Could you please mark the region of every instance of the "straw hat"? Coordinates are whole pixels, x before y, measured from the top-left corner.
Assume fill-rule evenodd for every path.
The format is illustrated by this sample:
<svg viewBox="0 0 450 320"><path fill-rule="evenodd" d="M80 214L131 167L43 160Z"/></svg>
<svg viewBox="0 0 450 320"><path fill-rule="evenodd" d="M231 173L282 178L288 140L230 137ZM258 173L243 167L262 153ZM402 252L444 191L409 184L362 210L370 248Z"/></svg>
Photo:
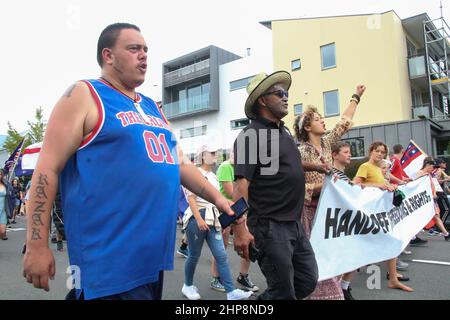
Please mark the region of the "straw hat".
<svg viewBox="0 0 450 320"><path fill-rule="evenodd" d="M289 73L285 71L278 71L269 75L261 73L252 78L247 87L247 92L249 95L246 101L245 106L245 112L246 116L250 119L256 119L256 115L254 112L253 107L258 98L264 93L271 87L276 84L281 84L285 90L289 89L291 85L291 77Z"/></svg>

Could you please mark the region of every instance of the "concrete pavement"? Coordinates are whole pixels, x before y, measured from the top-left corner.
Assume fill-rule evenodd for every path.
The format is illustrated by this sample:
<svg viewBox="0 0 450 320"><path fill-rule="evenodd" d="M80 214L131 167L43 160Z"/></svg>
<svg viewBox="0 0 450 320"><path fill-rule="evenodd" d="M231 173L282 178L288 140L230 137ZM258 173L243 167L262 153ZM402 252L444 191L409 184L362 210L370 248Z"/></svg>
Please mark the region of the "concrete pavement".
<svg viewBox="0 0 450 320"><path fill-rule="evenodd" d="M424 235L420 237L430 240L425 247L412 247L413 255L401 256L402 260L409 263L409 269L403 273L412 279L407 284L415 289L413 294L387 288L386 267L384 263L378 264L380 267L381 289L367 289L367 281L371 275L366 273L368 268L361 268L359 273L355 274L352 284L353 294L357 299L374 300L393 300L414 299L421 300L450 299L450 242L444 241L442 236L430 236ZM25 221L24 217L19 217L18 221L8 233L9 240L0 242L0 300L24 299L47 300L63 299L68 290L66 284L68 277L66 271L68 264L67 252L56 252L56 245L52 244L56 262L56 275L55 280L51 282L51 290L47 293L42 290L38 290L26 282L22 276L22 256L21 251L25 235ZM206 243L203 248L202 255L196 270L194 281L203 299L216 300L227 299L225 294L210 289L210 271L211 255ZM175 269L165 273L165 281L163 299L170 300L185 300L180 290L183 284L185 259L175 254ZM264 278L256 264L251 264L250 274L254 283L263 290L266 286ZM228 249L230 263L234 279L239 274L239 258L230 245ZM424 260L448 263L444 264L415 262L414 260ZM179 227L177 233L177 246L180 242L181 234Z"/></svg>

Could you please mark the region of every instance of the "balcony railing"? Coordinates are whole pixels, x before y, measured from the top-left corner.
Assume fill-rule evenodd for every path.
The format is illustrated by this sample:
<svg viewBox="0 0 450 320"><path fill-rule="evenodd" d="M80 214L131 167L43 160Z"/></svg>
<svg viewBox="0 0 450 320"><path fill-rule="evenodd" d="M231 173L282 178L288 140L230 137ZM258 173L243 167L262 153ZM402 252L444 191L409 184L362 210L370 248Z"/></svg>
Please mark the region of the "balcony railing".
<svg viewBox="0 0 450 320"><path fill-rule="evenodd" d="M418 105L412 106L413 118L414 119L419 119L430 118L430 108L430 104L424 104L422 105ZM433 110L433 114L431 118L437 120L444 119L448 119L449 117L447 107L444 107L445 110L442 109L436 106L434 106Z"/></svg>
<svg viewBox="0 0 450 320"><path fill-rule="evenodd" d="M425 104L421 105L416 105L412 106L413 118L414 119L425 118L429 118L430 116L430 105L428 104Z"/></svg>
<svg viewBox="0 0 450 320"><path fill-rule="evenodd" d="M174 85L193 79L207 75L210 73L210 58L197 63L190 65L168 73L164 74L164 79L166 87Z"/></svg>
<svg viewBox="0 0 450 320"><path fill-rule="evenodd" d="M209 100L209 94L203 94L195 97L166 104L163 107L165 115L169 118L172 118L201 111L210 109Z"/></svg>
<svg viewBox="0 0 450 320"><path fill-rule="evenodd" d="M425 57L423 55L421 56L410 57L408 60L408 64L409 68L410 78L415 78L419 77L426 76L426 74Z"/></svg>

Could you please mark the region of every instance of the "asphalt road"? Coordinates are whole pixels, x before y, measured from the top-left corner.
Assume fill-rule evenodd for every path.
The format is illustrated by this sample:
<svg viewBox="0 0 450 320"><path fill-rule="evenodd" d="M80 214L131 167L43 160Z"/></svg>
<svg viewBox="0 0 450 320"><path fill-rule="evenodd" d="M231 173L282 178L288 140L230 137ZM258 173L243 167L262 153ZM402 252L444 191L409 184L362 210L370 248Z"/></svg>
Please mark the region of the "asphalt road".
<svg viewBox="0 0 450 320"><path fill-rule="evenodd" d="M441 236L430 236L424 235L420 237L430 240L426 246L409 248L413 253L409 255L402 255L401 259L409 264L408 270L403 273L412 279L407 283L416 290L412 294L387 288L386 267L384 263L378 264L380 268L375 271L380 273L380 288L369 289L367 283L371 285L375 283L373 273L367 274L367 268L362 268L356 273L352 282L352 292L355 298L365 300L403 300L407 299L428 300L442 299L450 300L450 242L445 242ZM69 275L66 272L68 264L67 252L56 252L56 245L52 244L56 262L56 275L55 280L51 282L51 292L36 289L25 281L22 275L22 256L21 251L25 235L25 219L19 216L19 220L8 233L9 240L0 242L0 300L59 300L64 298L68 290L66 284ZM195 274L194 283L198 288L203 299L214 300L226 300L226 294L210 289L210 273L211 255L206 243ZM175 269L165 273L163 300L185 300L180 290L183 284L185 259L175 254ZM251 264L250 274L254 283L263 290L266 286L264 278L256 264ZM235 278L239 274L239 258L230 245L228 249L230 264ZM427 260L447 263L447 265L432 263L415 262L412 260ZM180 240L181 233L178 228L177 235L177 244Z"/></svg>

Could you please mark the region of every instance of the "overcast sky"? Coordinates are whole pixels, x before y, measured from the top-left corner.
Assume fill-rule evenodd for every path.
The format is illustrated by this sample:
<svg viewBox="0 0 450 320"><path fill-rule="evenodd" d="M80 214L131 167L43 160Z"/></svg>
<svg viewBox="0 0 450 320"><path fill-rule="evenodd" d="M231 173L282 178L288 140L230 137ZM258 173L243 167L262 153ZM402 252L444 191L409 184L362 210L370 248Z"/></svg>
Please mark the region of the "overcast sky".
<svg viewBox="0 0 450 320"><path fill-rule="evenodd" d="M271 31L260 25L260 21L289 18L368 13L379 13L393 9L403 19L426 11L432 19L440 16L440 0L316 0L312 1L294 0L259 1L231 0L224 1L206 0L166 0L162 1L126 0L72 0L17 0L2 2L0 13L0 32L2 44L0 52L1 97L0 134L6 134L8 120L19 132L27 128L26 121L34 119L35 109L41 105L44 109L44 115L47 119L55 103L70 84L79 79L98 78L100 70L96 63L96 42L101 31L106 25L116 22L131 22L139 26L149 46L149 67L146 81L139 91L156 99L161 98L161 63L212 44L244 56L247 47L252 48L252 54L256 55L263 50L271 50ZM450 21L450 0L443 0L444 17Z"/></svg>

